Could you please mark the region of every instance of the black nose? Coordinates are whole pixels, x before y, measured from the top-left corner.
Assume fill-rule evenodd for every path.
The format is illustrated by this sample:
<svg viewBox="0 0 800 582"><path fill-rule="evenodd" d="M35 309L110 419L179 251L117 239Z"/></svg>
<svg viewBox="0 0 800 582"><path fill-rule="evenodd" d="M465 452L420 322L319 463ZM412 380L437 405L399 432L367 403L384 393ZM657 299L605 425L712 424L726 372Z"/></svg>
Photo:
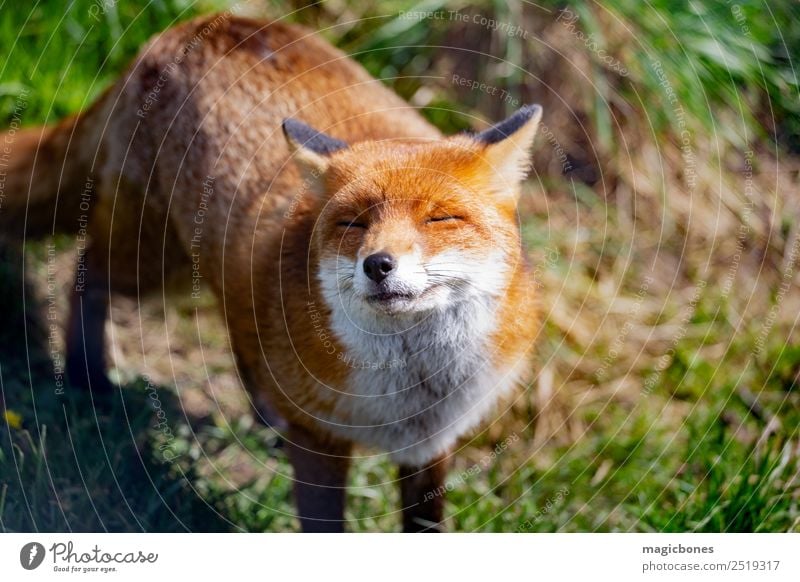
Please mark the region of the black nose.
<svg viewBox="0 0 800 582"><path fill-rule="evenodd" d="M363 267L365 274L371 279L377 283L382 282L396 267L396 261L391 255L385 252L379 252L369 256L364 260Z"/></svg>

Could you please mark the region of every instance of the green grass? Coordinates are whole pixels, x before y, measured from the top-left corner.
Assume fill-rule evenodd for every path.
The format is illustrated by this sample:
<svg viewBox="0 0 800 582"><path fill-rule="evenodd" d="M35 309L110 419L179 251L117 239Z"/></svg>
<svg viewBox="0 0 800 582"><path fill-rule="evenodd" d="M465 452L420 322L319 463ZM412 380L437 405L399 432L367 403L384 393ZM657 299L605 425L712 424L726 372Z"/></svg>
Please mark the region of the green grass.
<svg viewBox="0 0 800 582"><path fill-rule="evenodd" d="M0 69L0 116L10 122L16 98L26 90L30 95L30 104L25 113L24 121L28 123L54 120L85 107L93 101L103 89L115 79L146 40L154 34L181 21L224 4L212 1L188 2L177 0L160 0L145 3L80 0L61 1L39 0L25 5L4 6L0 13L0 36L3 40Z"/></svg>
<svg viewBox="0 0 800 582"><path fill-rule="evenodd" d="M565 432L579 426L579 434L537 442L531 419L539 412L533 406L509 414L502 431L480 434L455 460L447 506L451 529L458 531L800 531L800 433L800 348L786 341L795 328L778 321L763 354L751 355L762 320L740 326L720 293L709 284L666 370L631 369L634 396L618 397L601 378L581 379L582 393L565 395L582 403L570 410ZM290 466L273 433L245 416L216 412L199 416L184 408L172 385L152 388L135 370L125 370L126 384L118 394L99 402L69 387L59 395L53 373L42 288L43 248L33 244L28 250L29 284L22 283L18 252L7 248L0 262L0 302L4 307L0 336L0 389L2 408L21 415L21 427L0 423L0 529L7 531L296 531L290 494ZM82 0L63 5L52 0L0 12L0 38L4 39L0 75L0 117L9 123L21 91L29 91L23 124L52 121L85 106L117 76L147 37L177 21L205 11L216 4L163 0L144 5L127 2L114 3L97 22L91 16L92 2ZM707 127L710 109L721 107L755 82L763 91L746 94L747 104L757 109L768 96L784 133L777 137L790 150L797 121L797 94L775 30L782 30L790 52L800 46L795 7L787 3L775 4L777 27L758 17L757 3L740 1L760 50L749 60L751 47L731 38L736 29L724 11L705 9L703 21L690 17L698 8L652 1L646 9L627 1L615 6L662 61L693 121ZM478 106L482 95L472 94L467 102L437 81L421 77L435 59L437 48L392 48L447 41L448 21L398 21L397 10L415 6L411 3L366 3L362 15L380 17L325 33L408 98L425 85L436 89L425 114L448 132L469 127L464 108ZM355 462L347 513L355 531L399 530L394 469L383 456ZM567 253L572 233L566 228L546 238L547 216L530 216L522 228L533 250L556 244L563 252L545 271L558 280L576 275ZM599 361L609 346L597 345L592 353L579 352L555 324L547 322L537 363L576 355ZM660 31L656 13L667 19L698 56L699 75L682 68L679 51ZM646 100L661 91L636 53L627 61ZM576 204L593 214L609 211L597 190L578 184ZM320 8L305 11L295 19L325 27L335 16ZM625 243L610 235L602 242L606 261L626 252ZM602 30L602 12L581 11L583 26ZM484 2L478 6L510 19L503 2ZM511 434L518 437L505 452L491 457L493 447ZM497 83L520 95L519 78L509 74ZM590 287L600 271L614 266L584 264ZM463 8L457 2L425 2L425 10ZM758 136L770 134L748 113L746 123ZM514 43L504 38L499 51L514 56ZM715 50L708 38L723 40L724 51ZM656 377L651 390L641 391L649 377ZM286 3L276 3L273 13L286 11ZM617 230L614 210L606 220ZM625 289L636 291L632 273ZM523 400L534 401L530 386Z"/></svg>
<svg viewBox="0 0 800 582"><path fill-rule="evenodd" d="M205 424L195 426L174 407L167 410L177 433L173 448L178 460L165 464L158 448L164 440L148 398L140 386L127 386L109 402L96 402L79 393L60 399L38 397L35 409L24 395L11 393L5 384L3 394L7 406L25 416L25 428L5 430L0 438L0 523L5 531L285 531L295 529L289 495L288 463L269 432L244 421L240 426ZM511 451L474 475L463 462L450 476L454 486L447 500L453 528L458 531L797 531L799 515L796 428L771 437L760 447L737 440L736 432L763 428L758 421L748 418L741 405L728 408L742 424L730 428L719 422L725 411L701 412L684 420L676 434L667 423L644 412L615 411L576 445L547 451L555 461L546 469ZM393 470L384 459L356 462L348 514L356 531L394 531L397 525ZM242 482L230 484L231 457L247 464L254 475ZM170 402L170 390L159 389L161 403ZM44 393L49 387L44 379L36 383L37 393ZM723 391L716 400L724 403Z"/></svg>

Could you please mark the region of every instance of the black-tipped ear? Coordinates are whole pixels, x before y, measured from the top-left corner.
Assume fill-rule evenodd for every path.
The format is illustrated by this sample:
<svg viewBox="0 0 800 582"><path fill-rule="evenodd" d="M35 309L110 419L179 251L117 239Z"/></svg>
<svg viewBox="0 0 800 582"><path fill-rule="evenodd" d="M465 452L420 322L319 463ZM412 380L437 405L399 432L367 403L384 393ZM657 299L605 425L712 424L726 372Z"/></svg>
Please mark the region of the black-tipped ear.
<svg viewBox="0 0 800 582"><path fill-rule="evenodd" d="M329 155L339 150L349 147L345 142L327 135L297 120L288 118L283 121L282 128L287 140L294 149L305 149L320 155Z"/></svg>
<svg viewBox="0 0 800 582"><path fill-rule="evenodd" d="M537 125L542 113L542 107L538 105L525 105L505 120L485 130L473 138L484 144L489 145L497 143L512 135L532 121Z"/></svg>
<svg viewBox="0 0 800 582"><path fill-rule="evenodd" d="M482 155L487 162L495 179L495 186L500 191L515 192L519 183L525 178L530 168L531 161L530 152L542 115L542 108L538 105L526 105L505 120L482 132L472 138L483 146Z"/></svg>
<svg viewBox="0 0 800 582"><path fill-rule="evenodd" d="M330 154L348 147L346 143L323 133L295 119L287 118L282 122L282 128L294 161L300 168L303 174L314 183L319 182L320 176L326 172L330 163Z"/></svg>

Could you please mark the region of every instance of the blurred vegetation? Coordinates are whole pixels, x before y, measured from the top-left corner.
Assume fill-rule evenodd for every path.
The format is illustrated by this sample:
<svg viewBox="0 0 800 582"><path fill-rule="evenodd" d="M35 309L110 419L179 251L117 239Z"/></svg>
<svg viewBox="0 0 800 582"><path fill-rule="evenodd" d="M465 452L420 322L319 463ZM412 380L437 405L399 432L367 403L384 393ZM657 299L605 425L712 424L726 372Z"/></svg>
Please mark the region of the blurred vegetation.
<svg viewBox="0 0 800 582"><path fill-rule="evenodd" d="M624 0L611 3L435 0L280 2L238 2L239 13L285 17L318 29L447 132L481 128L526 102L542 102L546 112L530 181L520 207L523 232L541 283L546 321L536 359L537 381L456 455L448 504L452 529L464 531L800 531L800 344L797 330L798 294L800 99L796 70L800 47L800 5L793 1L717 3ZM7 530L294 530L288 464L272 433L250 421L248 402L234 390L225 402L218 385L231 386L228 347L211 305L170 322L183 347L176 357L151 334L146 344L163 353L160 395L174 431L179 460L164 465L157 457L164 435L155 428L153 405L135 366L116 372L126 385L115 401L95 402L79 392L56 398L41 297L47 271L43 249L35 244L27 250L26 285L13 248L2 263L0 296L7 307L0 331L0 377L4 408L17 414L0 433L0 528ZM151 3L48 0L0 11L0 116L10 122L24 94L23 125L51 121L86 106L119 74L148 36L193 15L224 7L227 3L162 0ZM370 456L356 463L348 509L354 530L397 530L395 476L385 459ZM120 351L136 352L133 324L115 331ZM507 451L486 463L495 445L513 433L520 437ZM213 364L214 385L200 372L199 350ZM155 328L164 316L142 307L138 316ZM70 255L64 250L57 261L69 280ZM122 305L120 315L137 311Z"/></svg>
<svg viewBox="0 0 800 582"><path fill-rule="evenodd" d="M3 62L0 66L0 112L8 123L12 118L17 96L26 91L31 96L24 118L27 123L54 121L88 106L106 86L113 82L145 42L154 34L183 20L225 6L224 2L204 1L160 0L153 2L118 2L110 0L42 0L28 5L6 6L0 9L0 36L3 40Z"/></svg>

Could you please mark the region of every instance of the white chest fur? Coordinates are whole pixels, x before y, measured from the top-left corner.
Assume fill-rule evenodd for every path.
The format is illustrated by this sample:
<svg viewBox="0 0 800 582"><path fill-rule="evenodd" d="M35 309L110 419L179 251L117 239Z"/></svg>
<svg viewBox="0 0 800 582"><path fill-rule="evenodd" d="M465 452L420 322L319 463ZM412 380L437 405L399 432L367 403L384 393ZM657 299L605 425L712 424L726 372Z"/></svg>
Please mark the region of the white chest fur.
<svg viewBox="0 0 800 582"><path fill-rule="evenodd" d="M340 403L329 420L332 431L360 443L390 452L396 462L411 465L421 465L448 450L460 436L476 426L491 409L499 396L514 384L517 375L514 370L496 368L489 339L496 326L495 310L485 301L475 298L416 318L388 318L365 309L333 309L332 323L333 330L347 351L343 358L351 369L349 385L344 388Z"/></svg>

